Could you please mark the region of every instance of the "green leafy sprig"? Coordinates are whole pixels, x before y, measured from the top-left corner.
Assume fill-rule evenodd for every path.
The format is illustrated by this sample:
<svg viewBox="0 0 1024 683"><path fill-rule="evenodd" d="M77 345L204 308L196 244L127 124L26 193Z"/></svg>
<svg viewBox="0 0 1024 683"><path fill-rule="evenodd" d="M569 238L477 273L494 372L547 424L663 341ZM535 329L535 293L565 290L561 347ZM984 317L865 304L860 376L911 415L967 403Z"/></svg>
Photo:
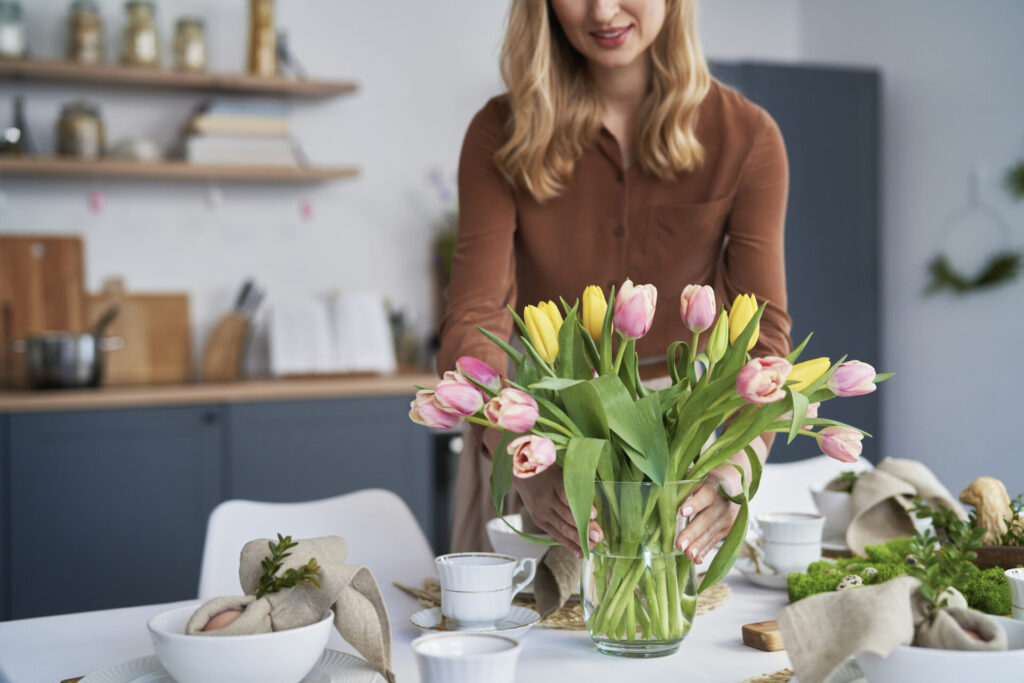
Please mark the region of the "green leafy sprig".
<svg viewBox="0 0 1024 683"><path fill-rule="evenodd" d="M948 589L963 587L977 570L971 561L977 558L976 549L982 545L982 536L986 533L984 528L972 527L969 521L957 519L948 531L946 543L940 543L939 538L930 530L916 532L910 546L910 554L914 561L907 568L907 572L921 581L920 592L928 604L930 617L948 604Z"/></svg>
<svg viewBox="0 0 1024 683"><path fill-rule="evenodd" d="M860 472L850 471L844 471L840 473L839 482L839 491L848 493L852 493L854 486L860 475Z"/></svg>
<svg viewBox="0 0 1024 683"><path fill-rule="evenodd" d="M268 594L272 593L304 583L311 583L320 589L320 584L318 578L320 570L316 558L312 558L303 566L286 570L280 577L275 574L281 569L284 559L292 555L288 550L297 546L297 542L292 541L291 536L283 536L278 532L278 543L268 542L271 554L261 561L262 575L259 581L256 597L260 598Z"/></svg>

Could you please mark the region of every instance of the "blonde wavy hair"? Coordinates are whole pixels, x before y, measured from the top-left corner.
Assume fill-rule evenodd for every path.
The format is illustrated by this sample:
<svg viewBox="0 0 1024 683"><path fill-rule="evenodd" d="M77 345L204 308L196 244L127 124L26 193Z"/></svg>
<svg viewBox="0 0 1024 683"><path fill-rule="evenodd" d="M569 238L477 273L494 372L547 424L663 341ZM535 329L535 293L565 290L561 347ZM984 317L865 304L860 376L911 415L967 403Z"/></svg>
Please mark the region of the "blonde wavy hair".
<svg viewBox="0 0 1024 683"><path fill-rule="evenodd" d="M512 0L500 62L512 114L507 126L508 140L495 154L495 162L511 183L519 185L541 201L559 196L570 183L575 165L585 151L595 144L601 127L601 106L589 76L585 59L568 41L548 0ZM662 179L672 179L701 165L705 153L695 134L698 109L710 87L710 75L696 29L696 0L666 0L666 16L661 31L650 46L651 80L649 91L639 108L634 143L636 159L644 170Z"/></svg>

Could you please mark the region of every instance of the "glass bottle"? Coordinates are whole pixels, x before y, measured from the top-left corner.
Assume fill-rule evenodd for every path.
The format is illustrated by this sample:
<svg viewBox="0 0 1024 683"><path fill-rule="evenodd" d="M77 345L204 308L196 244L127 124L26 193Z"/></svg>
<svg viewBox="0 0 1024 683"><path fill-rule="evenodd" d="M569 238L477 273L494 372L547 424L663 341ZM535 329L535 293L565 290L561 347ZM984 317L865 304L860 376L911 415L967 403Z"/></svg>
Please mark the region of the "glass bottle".
<svg viewBox="0 0 1024 683"><path fill-rule="evenodd" d="M278 74L276 35L274 21L274 0L250 0L250 24L248 66L249 73L256 76L273 77Z"/></svg>
<svg viewBox="0 0 1024 683"><path fill-rule="evenodd" d="M67 44L66 56L68 60L83 64L98 64L105 61L106 45L104 26L97 4L94 0L75 0L70 7L68 19Z"/></svg>
<svg viewBox="0 0 1024 683"><path fill-rule="evenodd" d="M128 0L126 6L127 22L124 29L121 48L121 63L129 66L160 67L160 43L155 18L156 11L154 2L150 0Z"/></svg>
<svg viewBox="0 0 1024 683"><path fill-rule="evenodd" d="M182 18L177 21L176 26L174 45L174 60L175 68L180 71L202 72L206 70L207 64L207 53L205 41L205 32L202 20L195 18Z"/></svg>
<svg viewBox="0 0 1024 683"><path fill-rule="evenodd" d="M105 141L105 129L98 110L95 106L81 101L64 106L57 124L57 151L59 155L85 159L95 159L103 156Z"/></svg>
<svg viewBox="0 0 1024 683"><path fill-rule="evenodd" d="M23 58L26 54L26 36L22 8L19 0L0 0L0 58L9 58L14 59Z"/></svg>
<svg viewBox="0 0 1024 683"><path fill-rule="evenodd" d="M24 112L24 102L23 97L19 96L14 99L13 110L13 122L0 135L0 155L20 156L34 153L35 150L30 137Z"/></svg>

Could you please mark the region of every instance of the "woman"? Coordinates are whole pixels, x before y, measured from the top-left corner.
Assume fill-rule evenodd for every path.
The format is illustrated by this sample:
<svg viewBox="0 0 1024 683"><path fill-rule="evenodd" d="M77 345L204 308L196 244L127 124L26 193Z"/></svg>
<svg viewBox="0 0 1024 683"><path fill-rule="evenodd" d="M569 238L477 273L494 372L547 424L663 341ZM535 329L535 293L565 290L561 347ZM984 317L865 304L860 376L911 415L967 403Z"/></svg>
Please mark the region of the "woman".
<svg viewBox="0 0 1024 683"><path fill-rule="evenodd" d="M513 0L500 65L509 92L488 102L472 121L465 137L459 168L460 224L437 369L454 369L456 358L469 354L504 369L505 355L475 329L479 325L507 339L513 326L505 307L547 300L577 300L587 284L618 285L626 279L655 285L665 295L673 296L689 283L712 284L721 303L747 291L768 302L754 356L787 354L790 348L782 242L789 171L781 133L767 112L711 78L696 33L694 0ZM499 436L495 430L470 429L460 461L456 494L453 551L488 548L484 524L496 515L489 494L490 454ZM676 546L698 562L729 531L739 507L717 494L718 483L735 495L740 489L739 472L729 465L718 468L680 510L693 521L677 536ZM555 466L538 476L514 480L514 491L539 527L580 555L578 535L561 486L561 471ZM640 358L660 364L670 341L690 338L673 306L662 301L650 333L636 344ZM764 435L753 444L762 461L766 458L772 435ZM589 533L592 543L601 540L601 530L592 521ZM750 464L742 452L732 459L746 469Z"/></svg>

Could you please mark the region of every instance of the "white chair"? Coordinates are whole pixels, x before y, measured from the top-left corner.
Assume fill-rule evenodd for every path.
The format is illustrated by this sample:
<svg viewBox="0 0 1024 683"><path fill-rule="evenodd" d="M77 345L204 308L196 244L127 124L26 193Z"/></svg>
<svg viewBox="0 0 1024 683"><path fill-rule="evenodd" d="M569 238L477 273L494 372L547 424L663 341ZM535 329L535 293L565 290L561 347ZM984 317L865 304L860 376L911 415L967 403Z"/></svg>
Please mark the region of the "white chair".
<svg viewBox="0 0 1024 683"><path fill-rule="evenodd" d="M863 472L874 468L868 460L862 458L855 463L842 463L824 455L814 457L792 462L773 464L770 459L765 465L758 490L750 504L750 517L769 512L801 512L818 513L810 492L810 487L823 485L844 471Z"/></svg>
<svg viewBox="0 0 1024 683"><path fill-rule="evenodd" d="M326 499L296 503L271 503L240 500L225 501L213 509L208 522L199 582L199 599L241 594L238 572L240 551L245 543L256 538L276 539L278 533L297 539L330 535L341 535L349 545L348 563L366 565L375 575L387 602L397 591L390 585L395 581L418 586L424 577L435 576L433 552L419 524L404 501L394 493L383 489L369 489Z"/></svg>

